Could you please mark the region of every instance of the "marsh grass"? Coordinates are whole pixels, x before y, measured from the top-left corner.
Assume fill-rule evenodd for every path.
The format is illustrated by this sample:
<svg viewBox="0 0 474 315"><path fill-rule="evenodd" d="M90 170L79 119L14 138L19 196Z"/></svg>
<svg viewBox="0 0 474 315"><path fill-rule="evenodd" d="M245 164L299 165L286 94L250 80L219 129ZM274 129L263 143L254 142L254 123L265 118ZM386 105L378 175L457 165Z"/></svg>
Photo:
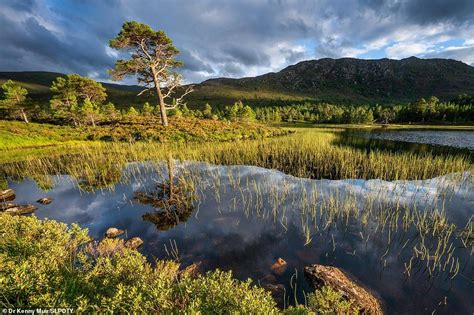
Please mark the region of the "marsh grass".
<svg viewBox="0 0 474 315"><path fill-rule="evenodd" d="M201 161L219 165L250 165L279 170L293 176L316 179L347 179L352 178L394 180L414 180L431 178L452 173L472 170L472 164L468 156L450 155L440 156L429 153L373 151L367 152L353 148L334 145L337 135L327 131L306 131L283 137L251 141L237 141L224 143L176 144L169 145L152 143L120 144L109 144L99 143L89 146L78 145L62 147L59 152L56 148L41 151L27 157L20 157L17 152L4 152L0 169L3 177L21 178L23 176L68 174L77 178L84 178L99 186L106 185L108 175L122 170L127 163L135 161L158 161L165 160L170 151L175 159Z"/></svg>
<svg viewBox="0 0 474 315"><path fill-rule="evenodd" d="M395 251L411 253L411 258L403 263L408 277L416 270L424 270L430 277L444 272L453 278L458 274L462 264L459 258L459 238L464 248L472 250L472 223L467 223L464 229L449 222L442 205L456 192L471 189L473 180L471 175L472 165L468 157L453 155L440 156L428 153L371 151L367 152L357 149L333 145L337 135L330 130L300 132L290 136L272 139L223 143L181 145L145 144L96 144L92 146L72 146L62 150L69 153L48 156L45 152L33 157L1 164L2 177L18 181L28 177L36 180L41 187L51 187L50 175L70 175L82 190L113 189L116 183L140 182L151 172L166 174L163 165L171 152L176 161L200 161L216 165L250 165L273 169L301 178L407 180L420 180L451 174L449 178L436 183L439 188L433 197L422 190L409 193L404 185L395 182L390 192L382 188L363 197L347 190L336 189L322 190L315 181L310 187L301 179L301 184L296 190L294 182L280 181L277 186L272 178L265 181L246 178L238 172L228 171L224 175L211 169L205 173L193 171L184 164L179 178L183 187L193 187L182 193L192 192L196 216L199 211L199 204L207 198L214 198L218 206L217 211L243 211L247 217L253 216L279 224L285 230L296 213L301 229L301 236L305 245L311 244L318 235L326 234L333 229L345 229L355 222L363 242L385 240L386 251L380 258L382 264L387 265L385 257ZM337 241L331 233L333 252L338 245ZM231 200L225 203L221 199L228 194L233 194Z"/></svg>

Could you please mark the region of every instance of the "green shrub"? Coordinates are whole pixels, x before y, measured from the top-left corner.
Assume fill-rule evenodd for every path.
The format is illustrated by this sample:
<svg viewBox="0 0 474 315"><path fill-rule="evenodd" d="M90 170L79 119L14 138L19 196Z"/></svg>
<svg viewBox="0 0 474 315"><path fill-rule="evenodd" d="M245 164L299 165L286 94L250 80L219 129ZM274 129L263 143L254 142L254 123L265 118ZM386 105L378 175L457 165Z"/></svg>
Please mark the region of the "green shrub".
<svg viewBox="0 0 474 315"><path fill-rule="evenodd" d="M357 306L355 306L353 301L349 301L345 299L340 291L333 290L332 287L324 286L320 289L319 289L312 293L308 294L308 308L315 312L319 314L359 314L359 310Z"/></svg>
<svg viewBox="0 0 474 315"><path fill-rule="evenodd" d="M243 282L234 279L230 272L215 271L193 278L187 272L179 270L179 264L172 261L157 261L154 267L149 264L144 256L135 250L124 248L122 240L106 239L100 242L91 242L86 230L73 224L69 228L64 224L49 220L39 220L34 217L14 217L0 212L0 306L5 307L23 308L46 307L73 307L77 312L152 313L261 313L271 314L280 312L269 293L251 284L250 280Z"/></svg>

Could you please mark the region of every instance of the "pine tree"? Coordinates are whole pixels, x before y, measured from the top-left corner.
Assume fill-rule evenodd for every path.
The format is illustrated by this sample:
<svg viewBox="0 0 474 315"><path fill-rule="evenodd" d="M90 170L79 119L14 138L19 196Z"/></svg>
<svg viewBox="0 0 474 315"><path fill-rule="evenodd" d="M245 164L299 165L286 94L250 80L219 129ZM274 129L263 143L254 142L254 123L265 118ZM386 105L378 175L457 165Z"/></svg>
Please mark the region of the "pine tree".
<svg viewBox="0 0 474 315"><path fill-rule="evenodd" d="M1 102L0 107L19 112L23 120L27 123L29 122L25 112L24 106L26 98L28 91L19 84L11 80L9 80L3 84L2 87L4 94L4 98Z"/></svg>

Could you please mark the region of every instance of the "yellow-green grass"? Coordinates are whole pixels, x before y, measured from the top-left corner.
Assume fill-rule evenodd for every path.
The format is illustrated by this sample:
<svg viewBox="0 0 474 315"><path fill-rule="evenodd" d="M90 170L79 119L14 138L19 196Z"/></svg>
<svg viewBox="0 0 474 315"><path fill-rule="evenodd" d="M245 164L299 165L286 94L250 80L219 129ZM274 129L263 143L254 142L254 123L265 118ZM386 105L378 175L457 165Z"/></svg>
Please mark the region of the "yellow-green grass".
<svg viewBox="0 0 474 315"><path fill-rule="evenodd" d="M79 145L32 152L32 155L17 154L13 157L9 157L15 150L4 153L0 161L5 175L27 176L33 174L41 175L66 173L79 177L96 176L97 170L111 167L121 169L129 162L136 161L165 160L170 152L175 159L184 160L205 161L213 164L236 165L253 165L278 170L298 177L338 179L347 178L378 178L387 180L424 179L456 172L470 171L473 165L468 156L458 155L438 155L427 152L420 153L412 152L392 152L377 150L368 151L333 144L338 137L337 133L325 130L305 129L292 135L251 141L238 140L230 142L208 143L137 143L133 144L109 143L96 143L92 146Z"/></svg>
<svg viewBox="0 0 474 315"><path fill-rule="evenodd" d="M135 142L139 141L150 142L195 142L218 141L231 141L241 139L254 139L280 135L287 133L281 129L250 122L228 122L188 118L170 118L170 127L163 127L157 117L135 117L117 123L100 125L96 127L86 126L77 127L35 123L26 124L25 122L0 120L0 151L9 149L44 146L62 144L69 141L102 141Z"/></svg>

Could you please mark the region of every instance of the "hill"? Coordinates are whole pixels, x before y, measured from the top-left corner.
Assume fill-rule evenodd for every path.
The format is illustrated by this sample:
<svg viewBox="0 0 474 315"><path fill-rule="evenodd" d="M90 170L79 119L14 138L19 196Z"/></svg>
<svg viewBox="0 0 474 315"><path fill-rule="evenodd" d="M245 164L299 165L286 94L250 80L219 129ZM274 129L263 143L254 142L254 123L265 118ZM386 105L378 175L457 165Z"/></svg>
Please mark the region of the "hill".
<svg viewBox="0 0 474 315"><path fill-rule="evenodd" d="M58 77L65 77L65 74L53 72L35 71L25 71L23 72L0 72L0 85L10 79L21 83L24 87L28 89L29 97L37 101L44 101L49 100L51 96L50 90L51 83ZM124 85L100 82L106 88L108 96L108 101L111 101L115 103L122 104L129 102L134 105L137 104L143 104L144 100L138 100L134 97L143 89L139 86L135 85Z"/></svg>
<svg viewBox="0 0 474 315"><path fill-rule="evenodd" d="M236 79L223 78L207 80L196 86L196 91L192 97L197 101L211 101L215 99L226 102L230 102L236 99L241 99L257 103L264 103L274 101L299 100L306 99L342 103L383 103L412 101L421 97L428 97L434 95L443 100L449 100L462 93L474 94L474 68L459 61L447 59L422 59L411 57L406 59L398 60L385 59L369 60L349 58L333 59L329 58L305 61L290 66L276 73L270 73L255 77Z"/></svg>
<svg viewBox="0 0 474 315"><path fill-rule="evenodd" d="M236 79L226 78L210 79L194 86L196 91L188 96L188 102L191 107L209 103L216 107L227 105L239 100L255 105L264 105L300 102L308 100L344 104L390 103L409 102L424 97L436 96L442 100L449 100L463 93L474 95L474 67L461 62L449 59L422 59L411 57L400 60L383 59L371 60L349 58L333 59L328 58L305 61L289 66L278 72L252 77ZM51 96L48 88L55 78L65 74L50 72L0 72L0 84L9 79L20 82L28 89L31 98L38 101L48 100ZM135 85L131 86L107 83L101 83L107 88L108 99L119 107L140 106L147 101L155 103L156 99L151 95L136 96L142 88Z"/></svg>

